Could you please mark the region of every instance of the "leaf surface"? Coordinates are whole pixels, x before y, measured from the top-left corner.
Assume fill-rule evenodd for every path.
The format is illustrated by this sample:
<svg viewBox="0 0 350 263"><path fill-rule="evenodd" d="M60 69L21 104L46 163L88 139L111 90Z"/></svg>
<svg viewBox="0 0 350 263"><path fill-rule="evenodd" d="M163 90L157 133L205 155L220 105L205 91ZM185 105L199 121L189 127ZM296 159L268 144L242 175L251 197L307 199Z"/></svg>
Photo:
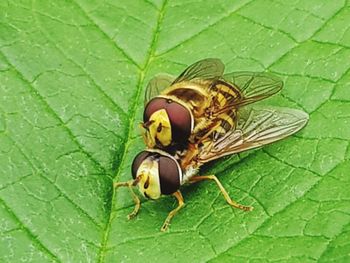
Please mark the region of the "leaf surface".
<svg viewBox="0 0 350 263"><path fill-rule="evenodd" d="M149 0L125 1L0 1L0 261L5 262L162 262L197 261L228 262L267 261L300 262L345 262L350 260L350 146L350 32L350 4L343 0L322 2L318 1L240 0L173 1ZM176 76L188 65L206 57L218 57L226 64L226 72L249 70L271 72L285 81L284 91L263 103L302 109L310 114L310 122L304 130L290 138L259 150L223 159L205 167L202 173L215 173L235 200L255 207L254 212L246 213L229 207L214 184L208 182L187 187L183 190L186 206L174 219L168 234L159 231L165 217L176 204L170 196L154 202L146 200L138 217L132 221L125 220L133 205L127 189L112 190L112 182L129 180L131 163L135 154L144 147L137 127L142 117L144 88L151 77L162 71Z"/></svg>

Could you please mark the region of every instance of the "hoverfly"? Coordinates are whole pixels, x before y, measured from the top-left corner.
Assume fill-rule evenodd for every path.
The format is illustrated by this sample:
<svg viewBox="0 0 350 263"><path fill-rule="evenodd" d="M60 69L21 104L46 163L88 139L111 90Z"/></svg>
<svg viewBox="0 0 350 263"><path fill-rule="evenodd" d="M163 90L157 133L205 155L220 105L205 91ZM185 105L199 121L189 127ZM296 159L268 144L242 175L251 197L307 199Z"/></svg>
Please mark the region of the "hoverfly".
<svg viewBox="0 0 350 263"><path fill-rule="evenodd" d="M197 62L189 67L176 79L166 75L161 75L151 80L146 90L146 105L144 113L144 126L146 130L145 138L148 148L137 155L131 166L133 181L115 183L115 187L125 186L130 188L135 204L133 212L129 215L129 219L135 216L140 208L140 200L133 191L132 187L138 185L140 193L147 198L157 199L163 195L173 195L178 201L178 206L169 213L161 229L164 232L168 227L172 218L185 205L180 189L181 185L207 180L214 180L229 205L249 212L253 207L243 205L233 201L215 175L198 176L199 169L203 164L225 156L256 148L277 141L295 133L305 126L308 120L308 114L300 110L276 107L246 106L251 103L268 97L276 93L282 88L283 82L277 78L264 73L240 72L223 75L223 65L219 59L208 59ZM151 99L158 92L162 94Z"/></svg>
<svg viewBox="0 0 350 263"><path fill-rule="evenodd" d="M206 135L212 135L212 129L219 133L223 133L234 128L236 123L238 109L243 106L266 98L276 93L281 89L283 84L281 80L273 76L263 73L238 72L224 75L224 65L219 59L209 58L197 62L185 69L177 78L164 74L158 75L149 82L145 94L145 106L143 118L144 138L146 145L150 148L158 148L168 150L173 148L186 147L188 141L195 145L199 139L204 140Z"/></svg>

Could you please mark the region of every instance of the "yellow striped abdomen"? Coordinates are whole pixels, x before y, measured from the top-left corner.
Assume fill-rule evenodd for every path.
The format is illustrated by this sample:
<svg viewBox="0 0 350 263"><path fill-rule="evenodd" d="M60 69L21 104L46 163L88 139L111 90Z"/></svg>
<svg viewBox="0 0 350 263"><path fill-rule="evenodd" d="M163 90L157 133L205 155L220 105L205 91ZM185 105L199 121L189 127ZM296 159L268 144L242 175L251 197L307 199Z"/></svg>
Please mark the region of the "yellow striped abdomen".
<svg viewBox="0 0 350 263"><path fill-rule="evenodd" d="M210 90L211 92L213 103L219 112L221 108L222 109L226 109L220 114L216 117L219 121L219 125L214 129L212 138L217 139L219 138L229 131L236 128L237 116L237 108L231 105L238 101L242 100L242 95L239 89L233 86L228 83L222 81L218 81L214 83Z"/></svg>

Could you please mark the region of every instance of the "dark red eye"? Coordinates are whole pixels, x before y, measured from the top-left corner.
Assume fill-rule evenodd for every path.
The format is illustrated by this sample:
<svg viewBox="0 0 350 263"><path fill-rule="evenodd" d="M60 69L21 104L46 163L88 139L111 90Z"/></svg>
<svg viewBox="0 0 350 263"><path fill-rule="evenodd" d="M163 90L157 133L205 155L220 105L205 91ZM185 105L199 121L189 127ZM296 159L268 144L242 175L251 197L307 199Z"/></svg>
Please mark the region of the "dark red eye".
<svg viewBox="0 0 350 263"><path fill-rule="evenodd" d="M169 103L166 109L171 123L172 131L172 139L176 142L186 142L189 137L191 133L191 127L192 122L191 115L188 109L178 103L173 101L173 102Z"/></svg>
<svg viewBox="0 0 350 263"><path fill-rule="evenodd" d="M159 174L161 193L167 195L171 194L177 191L180 187L180 177L182 177L182 173L177 162L173 159L169 157L160 155L159 160Z"/></svg>
<svg viewBox="0 0 350 263"><path fill-rule="evenodd" d="M135 180L137 173L137 171L142 162L153 153L146 151L142 151L134 158L131 169L132 171L132 176Z"/></svg>
<svg viewBox="0 0 350 263"><path fill-rule="evenodd" d="M145 108L144 115L144 123L148 122L153 113L159 110L164 109L166 110L168 117L170 121L172 132L172 141L180 143L186 142L190 135L192 131L192 120L190 111L185 107L179 103L170 99L156 97L148 102Z"/></svg>
<svg viewBox="0 0 350 263"><path fill-rule="evenodd" d="M166 99L162 98L156 98L158 97L151 99L147 104L144 111L144 115L143 117L144 123L148 122L153 113L161 109L165 109L167 104Z"/></svg>

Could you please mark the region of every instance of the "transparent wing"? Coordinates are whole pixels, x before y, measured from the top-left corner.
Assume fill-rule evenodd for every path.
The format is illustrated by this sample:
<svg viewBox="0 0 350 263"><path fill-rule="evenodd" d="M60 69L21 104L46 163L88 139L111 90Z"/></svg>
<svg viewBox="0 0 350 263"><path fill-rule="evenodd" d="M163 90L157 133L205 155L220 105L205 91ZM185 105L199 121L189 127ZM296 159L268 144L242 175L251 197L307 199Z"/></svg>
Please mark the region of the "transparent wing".
<svg viewBox="0 0 350 263"><path fill-rule="evenodd" d="M276 107L256 107L242 110L238 121L237 128L227 133L211 144L209 144L202 149L198 157L200 162L203 163L220 158L221 157L237 153L262 146L282 139L295 133L305 126L308 120L308 114L300 110Z"/></svg>
<svg viewBox="0 0 350 263"><path fill-rule="evenodd" d="M226 105L222 108L218 110L218 113L221 113L233 108L234 107L238 107L253 103L271 96L281 90L283 86L283 81L277 77L267 73L247 72L235 72L233 73L225 74L222 79L233 85L234 92L240 91L240 98L234 97L228 99Z"/></svg>
<svg viewBox="0 0 350 263"><path fill-rule="evenodd" d="M220 59L212 58L208 58L199 61L191 65L187 68L174 80L173 84L184 81L188 81L196 79L218 79L222 77L224 70L224 65Z"/></svg>
<svg viewBox="0 0 350 263"><path fill-rule="evenodd" d="M173 81L174 81L175 77L167 74L158 74L158 75L151 79L148 84L145 91L144 103L146 107L147 102L152 98L158 95L164 90L170 86Z"/></svg>

